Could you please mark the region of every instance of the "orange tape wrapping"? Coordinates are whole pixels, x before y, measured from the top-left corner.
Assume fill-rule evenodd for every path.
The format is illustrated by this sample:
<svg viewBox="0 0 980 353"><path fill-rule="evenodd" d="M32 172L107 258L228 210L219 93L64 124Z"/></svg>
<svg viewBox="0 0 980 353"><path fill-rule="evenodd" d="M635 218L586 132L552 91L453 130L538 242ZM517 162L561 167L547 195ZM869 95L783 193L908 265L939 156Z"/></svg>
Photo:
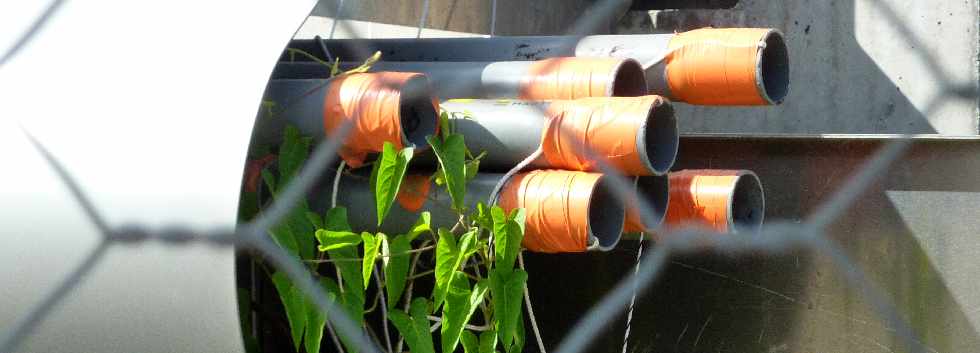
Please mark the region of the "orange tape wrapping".
<svg viewBox="0 0 980 353"><path fill-rule="evenodd" d="M613 95L613 88L618 70L626 59L614 58L588 58L563 57L545 59L533 62L525 74L520 84L518 98L528 100L575 99L587 97L608 97Z"/></svg>
<svg viewBox="0 0 980 353"><path fill-rule="evenodd" d="M760 44L772 29L744 28L716 29L705 28L677 34L670 40L666 72L668 85L672 96L675 100L699 105L769 105L760 92L759 53L762 49Z"/></svg>
<svg viewBox="0 0 980 353"><path fill-rule="evenodd" d="M498 203L507 213L516 208L526 208L526 228L523 246L532 251L550 253L569 252L583 252L587 250L589 231L589 205L592 193L602 174L559 170L536 170L516 175L502 188Z"/></svg>
<svg viewBox="0 0 980 353"><path fill-rule="evenodd" d="M670 173L670 190L669 203L664 223L668 226L695 225L706 226L713 230L725 233L729 232L730 216L730 209L739 177L749 172L741 170L684 170Z"/></svg>
<svg viewBox="0 0 980 353"><path fill-rule="evenodd" d="M664 104L665 100L659 96L587 98L568 101L555 101L547 107L549 120L542 136L542 152L551 166L564 169L588 171L599 171L597 161L585 152L591 151L593 156L601 158L626 175L649 175L653 173L639 153L636 136L643 127L652 108Z"/></svg>
<svg viewBox="0 0 980 353"><path fill-rule="evenodd" d="M426 202L431 186L431 182L428 176L412 174L405 176L399 191L396 196L396 200L403 209L412 212L416 212L420 210Z"/></svg>
<svg viewBox="0 0 980 353"><path fill-rule="evenodd" d="M338 153L351 168L361 167L368 153L380 152L385 141L389 141L398 149L404 148L400 113L401 101L401 88L410 80L424 75L417 73L387 72L350 74L337 78L331 83L326 96L323 113L324 127L327 135L331 136L341 125L344 121L350 121L353 125ZM433 99L434 110L438 112L438 102Z"/></svg>

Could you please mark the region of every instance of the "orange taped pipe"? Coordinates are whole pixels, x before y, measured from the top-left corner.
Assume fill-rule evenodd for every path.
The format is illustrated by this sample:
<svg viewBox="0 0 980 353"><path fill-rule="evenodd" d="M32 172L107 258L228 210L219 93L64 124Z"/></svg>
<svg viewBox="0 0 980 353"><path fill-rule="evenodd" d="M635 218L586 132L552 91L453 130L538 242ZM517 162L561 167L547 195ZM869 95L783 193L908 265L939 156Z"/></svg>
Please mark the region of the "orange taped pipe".
<svg viewBox="0 0 980 353"><path fill-rule="evenodd" d="M328 88L324 101L323 114L323 124L327 137L331 136L346 120L351 123L352 127L338 153L351 168L361 167L368 154L380 152L385 141L393 143L397 149L407 146L426 148L425 136L435 134L438 126L438 101L431 95L431 89L425 76L417 73L389 72L378 73L361 73L342 76L333 80Z"/></svg>
<svg viewBox="0 0 980 353"><path fill-rule="evenodd" d="M530 172L517 174L504 186L500 193L498 204L508 212L516 208L526 208L526 228L523 244L528 250L549 253L582 252L593 249L607 251L615 247L621 236L625 211L623 205L613 194L605 184L604 176L600 174L574 171L556 170L535 170Z"/></svg>
<svg viewBox="0 0 980 353"><path fill-rule="evenodd" d="M405 175L395 201L405 210L412 212L416 212L420 211L427 200L432 183L429 176L414 174Z"/></svg>
<svg viewBox="0 0 980 353"><path fill-rule="evenodd" d="M753 172L745 170L684 170L670 173L670 199L664 224L669 228L685 226L706 227L717 232L726 233L752 232L760 227L764 218L764 194L761 182Z"/></svg>
<svg viewBox="0 0 980 353"><path fill-rule="evenodd" d="M676 123L673 119L673 109L667 101L658 95L628 98L586 98L568 101L554 101L548 108L549 119L542 135L542 151L549 164L554 167L572 170L600 171L597 159L602 158L613 167L627 175L656 175L665 173L674 163L677 146ZM670 120L675 124L672 129L660 129L674 136L646 136L651 119ZM650 154L650 148L659 149ZM668 122L660 121L653 124L663 124Z"/></svg>
<svg viewBox="0 0 980 353"><path fill-rule="evenodd" d="M531 62L520 82L518 99L534 100L574 99L590 97L639 96L646 94L647 85L644 72L639 63L632 59L616 58L589 58L564 57L560 58L552 58Z"/></svg>
<svg viewBox="0 0 980 353"><path fill-rule="evenodd" d="M706 28L676 34L669 42L669 53L666 58L666 76L671 98L688 103L704 105L762 105L779 104L787 94L789 70L785 44L780 33L774 29L756 28L729 28L725 29ZM766 50L767 46L780 47Z"/></svg>
<svg viewBox="0 0 980 353"><path fill-rule="evenodd" d="M481 162L481 166L498 169L509 169L539 149L543 155L532 163L535 167L600 172L598 162L600 158L626 175L661 175L666 173L674 163L678 148L678 130L673 108L667 99L657 96L586 98L546 102L488 100L448 100L441 105L450 115L458 132L466 136L467 147L472 151L488 151L488 155Z"/></svg>

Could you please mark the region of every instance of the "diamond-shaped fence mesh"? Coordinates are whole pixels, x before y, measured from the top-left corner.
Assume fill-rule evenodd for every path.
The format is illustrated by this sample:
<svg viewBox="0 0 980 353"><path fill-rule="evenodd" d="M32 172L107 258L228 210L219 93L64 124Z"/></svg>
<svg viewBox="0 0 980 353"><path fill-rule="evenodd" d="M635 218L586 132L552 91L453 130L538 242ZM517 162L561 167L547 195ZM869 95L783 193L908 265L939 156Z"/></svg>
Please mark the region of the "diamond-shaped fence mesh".
<svg viewBox="0 0 980 353"><path fill-rule="evenodd" d="M559 353L584 352L600 332L596 327L605 327L632 307L636 295L648 287L661 272L671 255L704 250L737 255L748 253L778 254L801 248L810 248L828 257L850 286L865 297L887 327L892 328L911 352L925 352L926 348L890 300L842 250L826 233L828 227L854 204L864 190L873 184L912 144L910 136L888 142L803 223L776 220L769 221L757 233L728 236L689 230L657 229L666 236L640 256L634 274L625 278L580 318L557 347L551 347ZM43 143L24 131L37 150L56 173L103 237L101 243L57 286L8 331L0 333L0 352L14 352L56 305L72 292L98 264L108 248L120 243L156 241L176 246L194 242L202 242L251 250L268 260L273 266L287 274L314 302L324 312L330 311L329 323L343 335L355 338L364 352L378 352L383 350L341 310L333 310L337 306L315 282L308 269L277 246L268 236L268 229L284 218L336 159L336 151L350 127L347 123L336 134L318 144L300 172L276 200L255 219L234 229L204 231L178 226L155 230L135 223L114 229L102 219L98 211L59 160L46 149ZM567 33L582 35L591 33L630 2L621 0L603 0L596 3ZM976 92L965 90L936 66L931 75L945 86L926 107L926 116L950 99L976 99ZM7 49L0 60L0 68L28 42L62 4L62 0L55 0L12 47ZM611 190L623 201L633 192L633 183L600 159L600 168L611 182ZM897 17L893 8L879 0L869 0L884 18L895 23L906 40L913 42L921 41ZM643 218L656 219L651 208L641 199L638 206ZM916 52L923 60L935 62L935 58L920 44ZM491 35L496 31L496 0L491 0ZM336 7L339 19L343 17L344 1L339 0ZM428 11L424 8L419 23L419 37ZM348 26L344 21L334 21L330 37L338 26ZM349 33L356 33L354 28L343 28Z"/></svg>

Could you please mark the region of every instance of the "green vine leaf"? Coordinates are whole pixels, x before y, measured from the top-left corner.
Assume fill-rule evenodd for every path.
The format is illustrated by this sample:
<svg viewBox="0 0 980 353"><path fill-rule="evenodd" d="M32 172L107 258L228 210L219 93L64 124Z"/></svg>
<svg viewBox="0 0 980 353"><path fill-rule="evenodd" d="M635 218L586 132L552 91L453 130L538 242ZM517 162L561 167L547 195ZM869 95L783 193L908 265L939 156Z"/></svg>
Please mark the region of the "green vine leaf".
<svg viewBox="0 0 980 353"><path fill-rule="evenodd" d="M527 272L519 269L505 272L495 269L490 272L490 288L493 299L493 306L494 316L496 323L495 327L501 342L504 347L509 347L513 340L518 320L521 318L521 311L523 288L528 278Z"/></svg>
<svg viewBox="0 0 980 353"><path fill-rule="evenodd" d="M326 249L330 259L335 260L342 260L333 263L340 273L339 279L343 287L343 292L340 297L342 305L355 322L363 322L363 310L365 302L365 290L362 279L362 267L360 261L350 261L359 259L357 248L353 246ZM363 241L359 234L350 232L351 228L347 221L347 210L343 207L336 207L327 211L324 217L324 232L330 232L347 233L348 241L359 242ZM341 336L348 351L352 351L352 342Z"/></svg>
<svg viewBox="0 0 980 353"><path fill-rule="evenodd" d="M297 128L291 125L287 125L284 132L283 142L280 146L277 164L279 175L279 185L284 187L289 184L294 176L298 173L308 156L311 140L302 136Z"/></svg>
<svg viewBox="0 0 980 353"><path fill-rule="evenodd" d="M399 310L392 310L389 314L389 319L395 326L407 342L411 352L420 353L434 353L434 349L432 337L429 330L428 311L428 303L425 298L420 297L413 300L410 306L411 316Z"/></svg>
<svg viewBox="0 0 980 353"><path fill-rule="evenodd" d="M476 335L469 331L464 330L460 336L460 341L464 349L464 353L479 353L480 349L480 342Z"/></svg>
<svg viewBox="0 0 980 353"><path fill-rule="evenodd" d="M515 222L520 228L521 234L525 234L526 218L526 212L524 208L517 208L512 210L510 216L511 220Z"/></svg>
<svg viewBox="0 0 980 353"><path fill-rule="evenodd" d="M453 133L448 112L442 111L439 116L440 130L440 134L443 139L445 139Z"/></svg>
<svg viewBox="0 0 980 353"><path fill-rule="evenodd" d="M480 335L479 348L479 353L496 353L495 348L497 344L497 332L494 330L489 330L484 332Z"/></svg>
<svg viewBox="0 0 980 353"><path fill-rule="evenodd" d="M395 236L393 240L385 239L382 253L386 256L383 260L385 281L385 288L387 296L387 305L390 310L395 307L401 297L406 285L407 277L409 270L409 264L411 255L407 253L411 248L411 238L408 234Z"/></svg>
<svg viewBox="0 0 980 353"><path fill-rule="evenodd" d="M305 215L306 215L307 220L317 229L322 229L324 228L324 224L322 219L321 219L317 213L311 211L307 211Z"/></svg>
<svg viewBox="0 0 980 353"><path fill-rule="evenodd" d="M453 352L459 342L462 331L483 299L488 290L488 285L486 280L479 281L470 291L468 278L464 274L460 274L453 277L451 288L446 299L446 304L443 311L441 332L442 346L442 352Z"/></svg>
<svg viewBox="0 0 980 353"><path fill-rule="evenodd" d="M517 319L517 324L513 341L513 344L510 346L506 346L506 352L522 352L525 345L526 341L524 322L523 318Z"/></svg>
<svg viewBox="0 0 980 353"><path fill-rule="evenodd" d="M491 213L491 208L482 202L478 202L476 206L477 213L474 219L480 227L491 230L493 229L493 219Z"/></svg>
<svg viewBox="0 0 980 353"><path fill-rule="evenodd" d="M394 146L389 142L385 142L383 148L382 154L377 162L377 170L374 186L378 222L377 223L379 227L387 215L396 197L409 163L413 156L413 147L408 147L396 152Z"/></svg>
<svg viewBox="0 0 980 353"><path fill-rule="evenodd" d="M439 238L436 247L435 284L433 310L438 309L443 302L449 290L449 285L458 267L456 260L459 252L454 235L443 227L438 230Z"/></svg>
<svg viewBox="0 0 980 353"><path fill-rule="evenodd" d="M307 326L307 317L305 299L305 295L297 288L293 284L287 276L281 272L277 272L272 275L272 281L279 295L285 310L295 350L298 352L303 338L304 331Z"/></svg>
<svg viewBox="0 0 980 353"><path fill-rule="evenodd" d="M333 231L351 231L352 229L349 225L347 219L347 211L345 207L336 207L327 211L324 217L324 227L321 228Z"/></svg>
<svg viewBox="0 0 980 353"><path fill-rule="evenodd" d="M364 287L367 288L369 285L372 273L374 272L375 264L381 245L381 244L385 237L384 233L379 233L376 235L367 232L363 232L361 235L364 245L364 249L362 271Z"/></svg>
<svg viewBox="0 0 980 353"><path fill-rule="evenodd" d="M313 301L307 298L307 326L304 338L304 345L306 352L319 352L327 317ZM328 301L335 302L339 291L338 285L331 278L321 277L319 279L321 287L325 290Z"/></svg>
<svg viewBox="0 0 980 353"><path fill-rule="evenodd" d="M480 164L480 160L475 160L477 159L466 162L465 169L465 180L467 181L471 180L476 177L479 169Z"/></svg>
<svg viewBox="0 0 980 353"><path fill-rule="evenodd" d="M461 266L477 249L477 229L472 230L460 236L460 239L458 247L454 234L443 228L439 228L439 239L436 248L436 264L435 273L436 279L434 295L434 310L438 308L444 301L450 289L450 287Z"/></svg>
<svg viewBox="0 0 980 353"><path fill-rule="evenodd" d="M423 211L419 216L407 235L410 241L415 239L419 235L427 232L431 234L432 233L431 222L431 214L427 211Z"/></svg>
<svg viewBox="0 0 980 353"><path fill-rule="evenodd" d="M465 195L466 167L465 160L466 148L463 135L455 134L450 134L444 141L428 135L427 140L432 147L432 150L438 159L445 178L447 189L453 202L453 210L462 211L465 206L464 199Z"/></svg>
<svg viewBox="0 0 980 353"><path fill-rule="evenodd" d="M315 232L315 236L319 243L318 249L322 252L337 249L358 245L362 240L361 235L348 231L335 231L320 229Z"/></svg>
<svg viewBox="0 0 980 353"><path fill-rule="evenodd" d="M521 245L523 238L523 228L512 218L508 218L500 207L494 205L491 210L491 216L493 220L494 241L496 245L494 249L495 260L494 267L496 270L508 273L514 268L514 264L518 255L521 250ZM523 209L518 209L511 214L515 217L520 216L523 220Z"/></svg>
<svg viewBox="0 0 980 353"><path fill-rule="evenodd" d="M299 256L299 250L295 239L287 224L277 224L270 228L268 232L272 237L274 242L281 248L285 250L290 254L298 258Z"/></svg>

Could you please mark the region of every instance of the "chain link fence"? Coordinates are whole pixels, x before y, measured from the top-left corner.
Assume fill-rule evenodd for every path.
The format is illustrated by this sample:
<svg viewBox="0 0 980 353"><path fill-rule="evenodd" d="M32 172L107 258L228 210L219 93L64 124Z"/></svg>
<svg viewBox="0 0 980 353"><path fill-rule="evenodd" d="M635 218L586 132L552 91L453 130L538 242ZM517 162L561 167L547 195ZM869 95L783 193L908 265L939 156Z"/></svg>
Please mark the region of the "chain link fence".
<svg viewBox="0 0 980 353"><path fill-rule="evenodd" d="M929 351L899 312L886 293L879 289L827 234L828 227L852 206L866 189L908 150L913 141L912 136L900 136L887 143L871 158L838 190L802 223L782 220L769 220L758 233L727 236L685 229L675 230L659 229L665 240L648 246L648 250L637 256L636 273L623 279L585 314L577 322L553 351L565 353L585 352L601 331L594 328L616 325L613 321L629 309L631 315L634 300L659 276L672 255L708 251L729 254L780 254L803 248L812 249L831 260L848 285L862 294L886 326L892 328L910 352ZM273 243L268 236L268 229L278 222L298 203L335 161L342 138L327 139L318 144L301 171L279 197L254 220L232 229L202 231L177 225L164 228L149 228L139 224L112 227L102 216L60 161L25 129L30 141L59 177L90 220L102 234L102 240L71 273L8 331L0 333L0 352L14 352L44 319L99 263L110 247L125 243L160 242L176 247L192 243L207 243L217 247L233 247L259 254L290 277L324 313L331 312L327 319L340 334L354 338L365 352L381 352L380 348L329 299L305 267ZM596 3L567 33L578 35L590 34L631 3L621 0L603 0ZM928 116L951 99L975 100L977 95L970 84L957 83L935 65L932 78L943 83L945 89L937 93L921 114ZM51 3L0 60L0 67L19 52L65 1L57 0ZM599 166L611 182L612 192L625 201L633 191L632 182L604 163ZM879 0L866 0L874 5L886 19L905 29L889 5ZM656 219L650 207L641 200L639 208L645 219ZM911 30L900 31L909 42L922 42ZM933 54L919 48L915 53L927 61L934 61ZM424 10L419 21L419 36L428 11ZM345 124L336 136L345 136L351 125ZM344 0L336 4L341 19ZM497 2L493 0L491 16L495 17ZM334 26L345 26L344 21L335 21ZM427 10L429 0L423 0L422 5ZM488 33L496 32L493 24ZM496 25L496 17L489 22Z"/></svg>

